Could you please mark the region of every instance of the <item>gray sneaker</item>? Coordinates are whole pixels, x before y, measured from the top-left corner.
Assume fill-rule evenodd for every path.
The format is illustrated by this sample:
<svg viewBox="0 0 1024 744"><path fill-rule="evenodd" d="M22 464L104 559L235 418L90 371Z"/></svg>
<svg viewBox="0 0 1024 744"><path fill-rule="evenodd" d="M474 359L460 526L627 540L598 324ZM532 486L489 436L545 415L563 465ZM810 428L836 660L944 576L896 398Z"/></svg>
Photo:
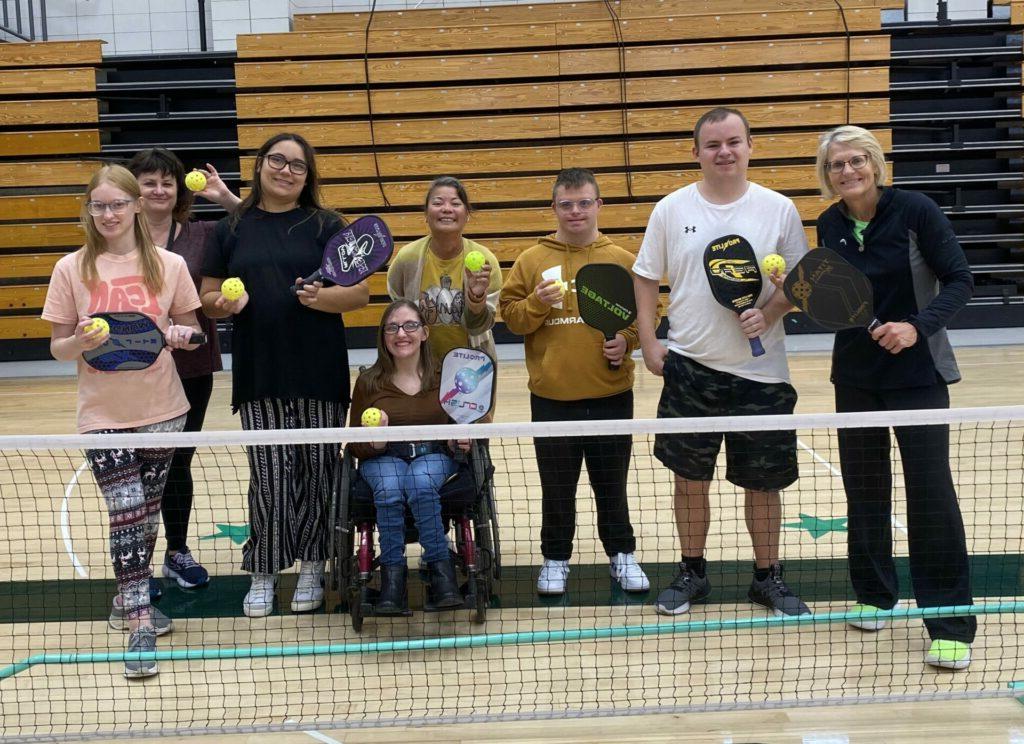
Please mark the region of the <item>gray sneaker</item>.
<svg viewBox="0 0 1024 744"><path fill-rule="evenodd" d="M116 595L112 604L112 610L108 621L111 628L122 631L129 631L129 622L125 617L121 596ZM173 629L173 621L167 616L155 607L151 605L150 611L152 624L155 635L160 636L170 633Z"/></svg>
<svg viewBox="0 0 1024 744"><path fill-rule="evenodd" d="M655 603L655 609L659 614L668 615L676 615L685 613L689 611L691 603L705 599L709 596L711 588L710 582L706 575L701 577L696 574L692 567L685 562L680 562L678 574L668 587L659 594Z"/></svg>
<svg viewBox="0 0 1024 744"><path fill-rule="evenodd" d="M152 628L145 627L129 634L127 652L156 652L156 634ZM158 666L156 660L126 660L124 674L125 678L139 678L152 676L158 673Z"/></svg>
<svg viewBox="0 0 1024 744"><path fill-rule="evenodd" d="M765 607L772 611L775 616L793 616L811 614L810 608L797 596L793 593L783 580L782 568L780 564L776 564L770 567L768 577L762 581L758 581L755 577L748 592L748 598L751 602Z"/></svg>

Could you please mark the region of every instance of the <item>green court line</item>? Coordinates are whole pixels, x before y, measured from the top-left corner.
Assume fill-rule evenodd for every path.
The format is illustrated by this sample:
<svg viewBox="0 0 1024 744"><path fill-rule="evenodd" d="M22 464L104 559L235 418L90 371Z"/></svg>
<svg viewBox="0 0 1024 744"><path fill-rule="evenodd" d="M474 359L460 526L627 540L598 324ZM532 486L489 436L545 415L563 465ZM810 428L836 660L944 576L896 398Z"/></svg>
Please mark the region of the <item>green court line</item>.
<svg viewBox="0 0 1024 744"><path fill-rule="evenodd" d="M502 580L496 585L491 607L505 609L557 607L596 607L652 604L658 592L671 581L677 571L676 563L643 563L651 582L651 591L637 594L626 593L609 575L606 564L572 564L566 595L539 598L535 590L537 566L504 566ZM77 580L0 582L0 625L13 623L106 621L116 589L113 580ZM196 590L181 590L174 581L164 580L164 595L157 606L174 619L242 618L241 605L250 583L248 574L214 575L209 587ZM785 562L785 580L806 602L854 602L845 559L804 559ZM971 581L975 597L991 599L1024 596L1024 557L1020 554L985 554L971 557ZM746 561L710 561L706 570L713 587L710 604L746 604L753 564ZM908 599L911 585L907 558L896 558L896 566L904 597ZM330 592L322 612L347 613L347 609L335 592ZM409 583L411 607L422 607L422 582L413 579ZM283 599L291 596L296 574L283 574L277 595Z"/></svg>
<svg viewBox="0 0 1024 744"><path fill-rule="evenodd" d="M0 681L37 665L105 663L131 661L173 661L271 658L320 655L401 653L405 652L505 645L559 643L697 632L701 633L846 622L863 618L863 613L847 612L834 612L821 614L782 617L762 616L737 618L693 620L678 622L625 626L516 632L377 642L339 644L187 649L145 652L57 653L37 654L0 669ZM1024 602L999 602L980 605L963 605L943 607L894 609L871 614L876 619L899 619L1021 613L1024 609Z"/></svg>

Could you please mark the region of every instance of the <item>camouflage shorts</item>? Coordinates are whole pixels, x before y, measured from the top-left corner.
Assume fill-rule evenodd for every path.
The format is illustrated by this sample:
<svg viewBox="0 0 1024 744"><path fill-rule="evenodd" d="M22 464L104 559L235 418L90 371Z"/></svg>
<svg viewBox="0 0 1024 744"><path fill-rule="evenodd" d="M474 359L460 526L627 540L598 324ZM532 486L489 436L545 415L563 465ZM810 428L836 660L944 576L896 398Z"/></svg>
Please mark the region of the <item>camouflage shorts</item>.
<svg viewBox="0 0 1024 744"><path fill-rule="evenodd" d="M664 368L664 385L657 412L659 418L792 414L797 398L796 390L789 383L761 383L706 367L678 353L668 352ZM724 434L726 446L726 479L739 487L754 490L775 490L787 487L797 479L796 432L790 430L757 432L730 431ZM678 475L686 479L708 481L714 478L715 466L723 437L722 433L657 434L653 451L657 459Z"/></svg>

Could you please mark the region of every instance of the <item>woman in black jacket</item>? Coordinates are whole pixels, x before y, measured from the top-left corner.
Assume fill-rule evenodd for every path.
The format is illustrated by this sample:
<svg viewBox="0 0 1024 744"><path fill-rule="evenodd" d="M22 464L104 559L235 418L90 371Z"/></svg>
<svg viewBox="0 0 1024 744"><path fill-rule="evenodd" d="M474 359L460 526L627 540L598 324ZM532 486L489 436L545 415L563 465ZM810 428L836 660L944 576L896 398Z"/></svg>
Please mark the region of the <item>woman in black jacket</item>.
<svg viewBox="0 0 1024 744"><path fill-rule="evenodd" d="M822 136L817 158L817 171L823 196L840 198L817 218L818 243L836 251L867 275L873 287L876 316L884 323L874 330L856 329L841 331L835 337L831 378L835 387L836 412L949 408L948 386L961 378L944 328L970 298L974 280L951 224L936 204L925 196L884 186L886 166L882 147L871 133L857 126L841 126ZM972 604L965 532L949 464L949 428L944 425L910 425L893 427L903 463L907 505L910 564L913 589L919 608ZM890 435L888 427L839 430L841 470L848 503L848 544L850 573L857 600L852 610L862 616L849 624L867 631L879 631L886 623L874 613L898 605L898 581L892 553ZM976 628L975 617L939 617L924 620L932 642L924 660L934 666L959 670L968 666Z"/></svg>

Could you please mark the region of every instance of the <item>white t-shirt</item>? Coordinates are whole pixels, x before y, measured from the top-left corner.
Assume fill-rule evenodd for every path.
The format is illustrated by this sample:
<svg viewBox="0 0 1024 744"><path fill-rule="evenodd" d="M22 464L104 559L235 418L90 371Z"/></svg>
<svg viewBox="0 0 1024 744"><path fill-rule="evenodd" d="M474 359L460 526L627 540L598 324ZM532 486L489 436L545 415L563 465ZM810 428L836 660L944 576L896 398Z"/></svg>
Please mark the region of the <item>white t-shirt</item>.
<svg viewBox="0 0 1024 744"><path fill-rule="evenodd" d="M162 329L167 329L172 317L196 310L201 303L183 257L157 247L156 253L162 265L163 289L155 295L144 282L137 250L125 255L103 253L96 257L96 269L99 281L91 288L82 282L78 264L83 248L64 257L57 262L48 287L42 318L56 324L76 324L82 316L98 312L138 312L147 315ZM78 356L78 431L82 433L104 429L128 429L171 419L188 412L189 406L170 351L165 350L153 365L143 370L119 371L99 371L86 365L82 357Z"/></svg>
<svg viewBox="0 0 1024 744"><path fill-rule="evenodd" d="M702 197L695 183L675 191L658 202L651 215L633 271L639 276L660 281L665 276L670 286L668 348L708 367L760 382L789 382L789 371L785 351L784 330L780 319L760 337L766 353L760 357L752 357L748 340L741 330L737 313L719 305L712 294L703 265L704 248L713 240L733 233L748 239L760 262L767 254L779 252L792 267L808 250L806 236L796 207L789 198L751 182L747 191L738 201L723 205L712 204ZM756 307L763 307L776 290L766 277Z"/></svg>

